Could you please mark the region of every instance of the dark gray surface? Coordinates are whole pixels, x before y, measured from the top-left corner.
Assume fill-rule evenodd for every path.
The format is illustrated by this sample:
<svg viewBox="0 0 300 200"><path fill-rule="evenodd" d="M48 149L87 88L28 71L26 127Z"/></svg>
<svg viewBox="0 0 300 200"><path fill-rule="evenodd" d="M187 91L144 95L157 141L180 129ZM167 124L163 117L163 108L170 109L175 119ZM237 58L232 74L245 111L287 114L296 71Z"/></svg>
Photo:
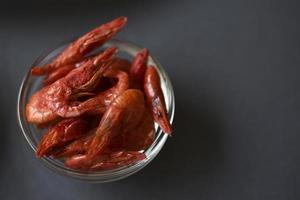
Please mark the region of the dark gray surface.
<svg viewBox="0 0 300 200"><path fill-rule="evenodd" d="M254 200L299 199L300 174L299 169L300 148L299 143L300 94L299 90L300 56L300 28L299 3L287 1L225 1L219 0L191 1L95 1L89 4L78 1L75 5L50 1L36 1L32 6L28 0L25 5L2 4L0 10L0 66L1 104L0 121L1 125L0 156L0 199L169 199ZM169 140L157 158L142 171L124 180L112 183L96 185L80 182L57 175L40 164L35 158L24 139L17 124L15 110L18 89L22 78L28 67L42 51L119 15L129 16L129 24L120 36L149 48L165 67L173 82L176 96L176 111L173 138Z"/></svg>

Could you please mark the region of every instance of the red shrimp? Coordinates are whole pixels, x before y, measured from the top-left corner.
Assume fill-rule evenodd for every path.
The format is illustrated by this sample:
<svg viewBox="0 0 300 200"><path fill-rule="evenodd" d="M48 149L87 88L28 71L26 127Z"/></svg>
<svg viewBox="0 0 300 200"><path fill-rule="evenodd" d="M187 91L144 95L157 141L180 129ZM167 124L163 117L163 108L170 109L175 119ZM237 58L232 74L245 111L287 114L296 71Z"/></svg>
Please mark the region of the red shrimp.
<svg viewBox="0 0 300 200"><path fill-rule="evenodd" d="M73 70L66 76L58 80L52 84L45 87L35 93L29 100L26 106L26 117L28 122L39 124L48 122L54 120L59 116L64 117L75 117L80 115L89 110L94 109L89 107L79 107L77 103L70 100L74 100L74 96L78 96L78 94L86 92L93 89L97 84L103 74L108 67L113 56L116 54L117 50L115 47L112 47L107 49L102 53L95 57L88 60L81 66Z"/></svg>
<svg viewBox="0 0 300 200"><path fill-rule="evenodd" d="M111 38L125 26L127 22L127 17L120 17L115 19L96 28L82 36L75 41L70 44L60 55L49 64L43 67L36 66L31 69L31 73L34 75L42 75L50 73L56 69L66 65L74 64L83 60L86 54L105 43L105 42Z"/></svg>
<svg viewBox="0 0 300 200"><path fill-rule="evenodd" d="M160 78L155 67L151 66L147 68L145 75L144 86L144 90L147 101L152 111L152 114L154 119L165 133L170 134L171 134L172 130L168 117L166 106L160 84Z"/></svg>
<svg viewBox="0 0 300 200"><path fill-rule="evenodd" d="M55 125L52 126L43 137L40 142L37 148L36 154L38 157L47 156L51 155L57 151L62 147L68 143L72 141L81 137L87 133L89 126L87 121L83 119L79 118L71 118L69 119L65 119Z"/></svg>
<svg viewBox="0 0 300 200"><path fill-rule="evenodd" d="M124 92L116 98L114 100L108 108L104 114L91 144L87 153L88 157L93 157L101 154L103 150L108 144L110 141L110 139L120 133L120 130L129 131L136 127L142 119L145 108L144 102L144 98L143 93L138 90L133 89L129 89Z"/></svg>

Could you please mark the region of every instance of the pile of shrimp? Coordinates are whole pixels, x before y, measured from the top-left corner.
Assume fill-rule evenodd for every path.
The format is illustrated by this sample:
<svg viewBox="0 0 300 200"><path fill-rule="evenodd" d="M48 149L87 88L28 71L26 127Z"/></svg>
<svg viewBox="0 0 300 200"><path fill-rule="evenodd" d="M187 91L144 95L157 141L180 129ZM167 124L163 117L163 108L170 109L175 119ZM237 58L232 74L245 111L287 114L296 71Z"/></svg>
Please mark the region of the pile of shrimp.
<svg viewBox="0 0 300 200"><path fill-rule="evenodd" d="M171 134L172 130L169 120L157 70L154 66L148 66L148 50L144 49L138 52L131 62L129 60L117 57L118 49L110 46L99 53L90 53L101 46L120 31L127 23L127 17L119 17L90 31L73 42L66 48L50 63L43 66L34 66L31 70L31 74L35 76L44 76L43 82L44 86L32 95L26 105L26 118L28 122L40 127L47 128L37 147L36 156L41 157L47 156L58 159L62 159L67 167L79 170L91 171L112 169L132 164L147 157L142 152L151 145L155 138L155 132L154 123L156 122L166 134Z"/></svg>

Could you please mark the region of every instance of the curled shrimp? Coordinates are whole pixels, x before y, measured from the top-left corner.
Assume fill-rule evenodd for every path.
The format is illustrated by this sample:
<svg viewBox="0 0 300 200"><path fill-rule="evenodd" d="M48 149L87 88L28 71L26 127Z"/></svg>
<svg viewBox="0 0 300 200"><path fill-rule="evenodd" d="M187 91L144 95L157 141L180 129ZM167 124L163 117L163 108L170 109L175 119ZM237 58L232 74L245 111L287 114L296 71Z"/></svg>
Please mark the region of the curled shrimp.
<svg viewBox="0 0 300 200"><path fill-rule="evenodd" d="M115 19L96 28L82 36L72 43L54 60L49 64L43 67L39 67L37 66L32 68L31 73L34 75L42 75L50 73L54 70L65 65L74 64L83 60L85 55L89 52L105 43L105 42L111 38L125 26L127 22L127 17L120 17Z"/></svg>
<svg viewBox="0 0 300 200"><path fill-rule="evenodd" d="M116 54L117 50L115 47L112 47L107 49L102 53L97 56L92 58L87 61L81 66L73 70L66 76L58 80L52 84L45 87L35 93L29 100L26 106L26 117L29 122L38 124L47 122L55 120L58 116L65 117L75 117L93 108L88 107L78 106L78 104L72 105L72 101L74 97L81 93L91 90L96 86L100 78L108 67L111 59Z"/></svg>
<svg viewBox="0 0 300 200"><path fill-rule="evenodd" d="M133 89L127 90L117 97L113 101L104 114L91 144L87 153L88 157L94 157L101 154L105 148L109 143L111 138L117 135L121 130L125 131L129 131L136 127L142 119L144 110L145 110L144 99L143 93L141 91Z"/></svg>
<svg viewBox="0 0 300 200"><path fill-rule="evenodd" d="M160 78L158 74L156 69L152 66L151 66L146 69L145 75L144 86L144 90L147 101L152 111L152 114L154 119L165 133L170 134L171 134L172 130L168 117L167 113L166 106L160 84Z"/></svg>
<svg viewBox="0 0 300 200"><path fill-rule="evenodd" d="M65 119L61 121L55 125L52 126L43 137L40 142L37 148L36 154L38 157L47 156L51 155L57 151L62 147L73 140L77 139L83 136L87 131L89 126L87 121L83 119L79 118L72 118L68 119Z"/></svg>

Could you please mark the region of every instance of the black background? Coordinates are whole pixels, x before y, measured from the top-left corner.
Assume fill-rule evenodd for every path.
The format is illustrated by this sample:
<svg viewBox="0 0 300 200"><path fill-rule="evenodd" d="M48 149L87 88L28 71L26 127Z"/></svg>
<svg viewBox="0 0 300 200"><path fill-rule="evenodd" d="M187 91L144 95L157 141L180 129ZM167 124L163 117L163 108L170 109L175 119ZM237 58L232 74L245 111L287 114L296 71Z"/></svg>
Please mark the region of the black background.
<svg viewBox="0 0 300 200"><path fill-rule="evenodd" d="M299 3L290 1L266 1L258 0L250 1L232 0L142 1L74 1L43 0L39 1L11 1L0 4L0 66L1 104L0 121L1 125L0 154L0 199L172 199L250 200L257 199L299 199L300 169L299 123L300 113L299 69L300 59L300 25ZM63 177L50 171L38 162L22 135L16 120L16 110L17 92L23 76L33 61L43 51L58 44L63 41L83 33L100 24L121 15L129 16L129 24L119 36L146 47L159 59L169 74L174 86L176 98L176 110L174 126L174 137L168 140L166 145L154 161L140 172L124 180L105 184L90 184Z"/></svg>

